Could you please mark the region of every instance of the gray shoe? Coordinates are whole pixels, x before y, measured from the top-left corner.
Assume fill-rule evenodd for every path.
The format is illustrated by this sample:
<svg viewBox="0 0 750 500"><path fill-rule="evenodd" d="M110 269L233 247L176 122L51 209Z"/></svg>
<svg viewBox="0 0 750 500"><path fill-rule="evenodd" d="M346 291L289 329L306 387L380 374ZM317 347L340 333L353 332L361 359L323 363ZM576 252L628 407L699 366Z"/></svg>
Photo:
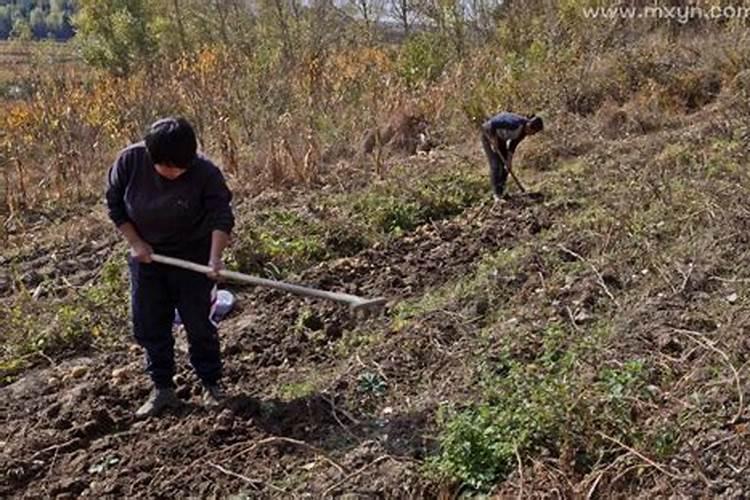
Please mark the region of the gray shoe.
<svg viewBox="0 0 750 500"><path fill-rule="evenodd" d="M210 385L204 385L202 398L204 406L208 408L217 408L221 406L225 399L225 395L222 387L218 384L212 384Z"/></svg>
<svg viewBox="0 0 750 500"><path fill-rule="evenodd" d="M167 408L174 408L179 406L180 402L175 393L174 388L157 388L159 387L153 389L148 399L136 412L136 418L140 419L158 415Z"/></svg>

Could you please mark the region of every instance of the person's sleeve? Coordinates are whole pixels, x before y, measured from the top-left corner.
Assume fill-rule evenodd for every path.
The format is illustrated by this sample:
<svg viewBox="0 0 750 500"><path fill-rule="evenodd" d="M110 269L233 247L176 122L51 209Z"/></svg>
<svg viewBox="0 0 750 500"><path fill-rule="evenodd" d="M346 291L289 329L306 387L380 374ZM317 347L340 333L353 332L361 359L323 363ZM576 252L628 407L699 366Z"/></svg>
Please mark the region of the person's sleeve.
<svg viewBox="0 0 750 500"><path fill-rule="evenodd" d="M235 221L231 205L232 195L226 184L224 177L219 169L215 168L209 180L204 193L204 205L208 213L209 222L211 230L220 230L228 234L230 234L234 226Z"/></svg>
<svg viewBox="0 0 750 500"><path fill-rule="evenodd" d="M128 161L128 154L120 154L115 162L109 169L107 178L106 199L109 217L117 227L130 221L127 213L125 201L125 193L132 169L132 162Z"/></svg>
<svg viewBox="0 0 750 500"><path fill-rule="evenodd" d="M518 137L509 141L508 145L508 149L509 155L513 155L517 147L523 140L526 136L525 129L526 124L528 123L528 119L519 116L518 125L517 125L520 129L520 133Z"/></svg>
<svg viewBox="0 0 750 500"><path fill-rule="evenodd" d="M508 149L508 153L512 156L514 154L517 147L524 138L525 136L523 135L517 139L512 139L514 140L509 141Z"/></svg>

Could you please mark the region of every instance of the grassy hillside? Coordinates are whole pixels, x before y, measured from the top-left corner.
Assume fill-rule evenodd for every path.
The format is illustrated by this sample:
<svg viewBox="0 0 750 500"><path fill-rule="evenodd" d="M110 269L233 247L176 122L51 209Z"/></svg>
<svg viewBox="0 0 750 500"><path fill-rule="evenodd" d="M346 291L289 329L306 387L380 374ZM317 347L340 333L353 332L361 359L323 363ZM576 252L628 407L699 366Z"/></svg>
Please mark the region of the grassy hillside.
<svg viewBox="0 0 750 500"><path fill-rule="evenodd" d="M333 49L318 61L325 68L282 80L274 61L256 59L252 72L238 46L205 46L175 62L158 87L139 73L129 80L91 71L84 82L43 77L29 99L5 103L5 208L0 364L2 383L0 494L11 497L42 496L292 498L443 498L560 496L568 498L743 497L748 487L748 300L750 288L747 224L750 46L742 23L596 23L583 19L577 2L561 2L552 17L517 6L498 25L488 45L473 43L449 54L417 37L396 48L373 45ZM141 352L130 344L127 322L127 280L123 263L125 248L108 224L99 199L100 180L115 151L156 113L182 111L199 123L205 148L221 162L237 196L238 226L228 260L232 268L326 288L390 299L382 316L358 317L338 306L260 289L230 287L238 296L238 309L221 327L230 403L216 415L193 403L195 381L186 363L179 362L178 391L186 406L161 418L136 423L131 414L149 390L141 370ZM509 201L491 204L486 168L472 122L495 109L542 112L548 129L523 143L514 165L531 196L512 189ZM387 144L366 155L356 149L367 128L396 120L397 111L426 120L434 149L413 156ZM61 151L66 155L33 169L33 161ZM50 113L60 118L56 125L39 119ZM180 334L178 357L187 348Z"/></svg>

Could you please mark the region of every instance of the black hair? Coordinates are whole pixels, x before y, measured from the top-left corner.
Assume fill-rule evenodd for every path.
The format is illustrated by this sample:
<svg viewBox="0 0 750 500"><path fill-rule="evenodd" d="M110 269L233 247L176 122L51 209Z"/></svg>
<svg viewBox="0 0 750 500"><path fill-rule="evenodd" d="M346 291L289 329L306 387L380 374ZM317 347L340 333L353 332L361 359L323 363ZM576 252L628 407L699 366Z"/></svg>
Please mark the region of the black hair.
<svg viewBox="0 0 750 500"><path fill-rule="evenodd" d="M540 132L544 130L544 124L542 118L533 114L528 117L529 118L528 125L531 129L537 132Z"/></svg>
<svg viewBox="0 0 750 500"><path fill-rule="evenodd" d="M158 120L151 125L144 138L145 145L154 164L170 165L185 169L189 168L197 155L197 139L193 128L187 120L181 117L174 118L170 117Z"/></svg>

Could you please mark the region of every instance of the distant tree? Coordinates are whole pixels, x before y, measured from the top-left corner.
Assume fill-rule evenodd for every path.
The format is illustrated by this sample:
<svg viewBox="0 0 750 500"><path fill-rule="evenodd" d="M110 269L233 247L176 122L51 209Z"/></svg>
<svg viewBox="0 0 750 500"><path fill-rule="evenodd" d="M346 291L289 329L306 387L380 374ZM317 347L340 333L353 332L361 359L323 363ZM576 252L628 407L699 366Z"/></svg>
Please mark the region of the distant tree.
<svg viewBox="0 0 750 500"><path fill-rule="evenodd" d="M353 12L355 16L363 20L367 28L370 29L380 20L384 12L385 5L384 0L348 0L349 10Z"/></svg>
<svg viewBox="0 0 750 500"><path fill-rule="evenodd" d="M41 7L36 7L32 9L29 15L29 25L31 30L34 37L38 39L44 38L47 36L47 32L46 17Z"/></svg>
<svg viewBox="0 0 750 500"><path fill-rule="evenodd" d="M0 8L0 39L7 39L9 36L13 26L9 7L3 4Z"/></svg>
<svg viewBox="0 0 750 500"><path fill-rule="evenodd" d="M466 36L466 13L467 7L463 1L459 0L420 0L419 9L421 13L429 23L433 25L442 36L447 43L449 43L457 54L462 54L464 48Z"/></svg>
<svg viewBox="0 0 750 500"><path fill-rule="evenodd" d="M17 17L13 24L13 27L10 34L10 37L18 40L22 40L27 41L33 39L33 34L30 26L27 20L21 17Z"/></svg>
<svg viewBox="0 0 750 500"><path fill-rule="evenodd" d="M0 39L6 39L10 37L25 38L29 36L29 30L32 37L38 39L49 37L61 39L67 39L72 37L74 33L71 18L76 9L76 0L0 0Z"/></svg>
<svg viewBox="0 0 750 500"><path fill-rule="evenodd" d="M71 10L71 2L64 0L50 0L49 4L50 6L50 11L55 12L65 12Z"/></svg>
<svg viewBox="0 0 750 500"><path fill-rule="evenodd" d="M48 19L48 24L50 24L49 16L55 27L54 36L59 39L68 39L73 37L75 33L72 21L72 16L75 11L75 6L73 0L50 0L50 9Z"/></svg>
<svg viewBox="0 0 750 500"><path fill-rule="evenodd" d="M49 37L53 37L59 40L65 40L71 38L74 33L69 17L66 13L58 11L51 11L46 18L46 23Z"/></svg>
<svg viewBox="0 0 750 500"><path fill-rule="evenodd" d="M19 0L15 2L13 2L14 4L18 6L25 16L26 15L35 7L35 0Z"/></svg>
<svg viewBox="0 0 750 500"><path fill-rule="evenodd" d="M78 30L78 38L85 60L94 66L102 68L119 75L127 74L134 66L148 62L156 51L156 43L149 24L153 22L153 13L149 9L149 4L154 4L145 0L79 0L79 12L75 19L75 23Z"/></svg>
<svg viewBox="0 0 750 500"><path fill-rule="evenodd" d="M414 4L414 0L390 0L390 9L393 16L398 22L406 35L409 35L416 13L416 9Z"/></svg>

